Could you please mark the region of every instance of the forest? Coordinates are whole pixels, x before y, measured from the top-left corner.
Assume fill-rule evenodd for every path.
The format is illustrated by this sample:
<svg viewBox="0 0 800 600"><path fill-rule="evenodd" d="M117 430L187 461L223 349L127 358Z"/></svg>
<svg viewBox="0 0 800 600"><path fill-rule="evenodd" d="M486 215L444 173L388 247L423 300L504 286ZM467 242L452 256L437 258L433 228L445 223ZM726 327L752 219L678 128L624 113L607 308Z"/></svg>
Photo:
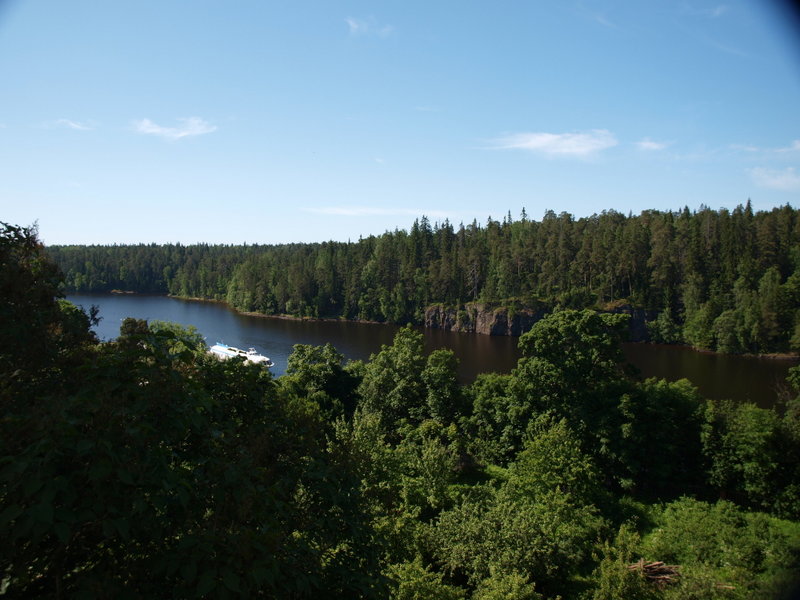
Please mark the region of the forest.
<svg viewBox="0 0 800 600"><path fill-rule="evenodd" d="M448 349L423 355L421 335L407 327L367 361L347 361L333 346L295 346L285 375L276 379L265 367L210 357L198 331L169 323L126 319L116 340L99 344L90 328L96 317L63 300L64 276L32 228L0 225L0 549L0 593L10 598L232 598L236 597L520 600L705 599L791 598L800 564L800 366L789 371L792 392L778 410L703 399L688 381L638 380L625 364L619 344L628 316L560 306L518 339L522 356L510 375L486 374L463 386L456 377L456 359ZM195 267L213 259L231 275L281 252L294 259L322 252L323 246L197 248ZM423 231L421 227L340 248L372 250ZM473 230L475 236L491 236L535 226L523 221ZM194 248L142 246L142 256L194 253ZM701 216L657 215L652 222L679 224L700 223ZM761 285L764 275L748 280L741 262L728 277ZM796 217L783 208L772 213L772 223ZM566 226L567 216L534 227ZM641 221L605 214L622 225ZM749 220L746 209L724 219ZM780 287L786 272L772 265ZM137 248L105 249L109 256ZM751 216L762 227L768 216Z"/></svg>
<svg viewBox="0 0 800 600"><path fill-rule="evenodd" d="M702 207L696 211L644 211L636 216L610 211L580 219L548 211L541 221L530 220L523 209L520 219L510 217L455 228L448 222L431 224L425 217L414 222L409 231L399 230L350 242L277 245L187 245L51 246L47 250L64 272L66 292L106 292L120 290L220 300L241 311L309 317L343 318L404 324L423 324L426 309L436 304L453 310L459 320L468 319L470 303L547 312L560 308L612 310L624 305L645 310L649 317L647 339L664 343L682 343L728 353L767 353L800 351L800 217L790 205L754 213L749 203L732 211Z"/></svg>

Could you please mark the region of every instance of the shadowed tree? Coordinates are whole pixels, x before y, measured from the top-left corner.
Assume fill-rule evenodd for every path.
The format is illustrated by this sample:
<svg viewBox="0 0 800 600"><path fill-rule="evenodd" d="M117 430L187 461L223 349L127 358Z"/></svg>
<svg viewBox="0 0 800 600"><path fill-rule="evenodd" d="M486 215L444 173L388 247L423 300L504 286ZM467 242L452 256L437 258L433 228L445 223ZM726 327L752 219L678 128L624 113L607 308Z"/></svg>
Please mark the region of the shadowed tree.
<svg viewBox="0 0 800 600"><path fill-rule="evenodd" d="M549 411L556 417L565 419L582 441L583 450L593 457L608 475L619 477L621 470L621 434L622 416L619 409L620 398L634 388L620 345L628 316L619 314L599 314L593 311L562 310L554 313L536 323L529 332L520 337L519 346L523 356L512 373L511 393L518 407L530 407L525 413L534 414Z"/></svg>
<svg viewBox="0 0 800 600"><path fill-rule="evenodd" d="M426 416L427 410L425 384L422 377L425 366L425 360L423 350L423 335L406 326L398 331L391 346L383 345L379 353L370 357L370 361L365 367L363 379L358 390L362 399L362 407L366 410L376 412L381 415L381 421L388 430L394 430L401 419L407 419L418 422Z"/></svg>

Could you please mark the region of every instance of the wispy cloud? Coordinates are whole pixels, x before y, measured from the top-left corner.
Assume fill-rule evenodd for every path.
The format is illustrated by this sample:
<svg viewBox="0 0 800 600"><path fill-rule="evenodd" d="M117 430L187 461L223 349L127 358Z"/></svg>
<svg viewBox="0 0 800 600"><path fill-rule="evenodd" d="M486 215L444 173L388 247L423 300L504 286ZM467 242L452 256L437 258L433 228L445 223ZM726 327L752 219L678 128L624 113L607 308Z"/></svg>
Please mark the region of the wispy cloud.
<svg viewBox="0 0 800 600"><path fill-rule="evenodd" d="M800 191L800 176L792 166L781 170L761 167L757 167L746 170L754 182L761 187L783 191Z"/></svg>
<svg viewBox="0 0 800 600"><path fill-rule="evenodd" d="M78 131L86 131L94 129L94 124L90 122L82 122L64 118L61 118L56 120L45 122L42 126L48 129L55 128L66 128Z"/></svg>
<svg viewBox="0 0 800 600"><path fill-rule="evenodd" d="M361 36L368 35L380 37L386 37L392 33L394 28L390 25L380 25L373 16L366 19L360 19L351 17L347 17L344 21L348 24L350 34L356 36Z"/></svg>
<svg viewBox="0 0 800 600"><path fill-rule="evenodd" d="M654 151L661 150L667 147L670 144L666 142L660 142L652 140L646 137L636 143L636 145L640 150L649 151Z"/></svg>
<svg viewBox="0 0 800 600"><path fill-rule="evenodd" d="M711 47L716 49L722 52L736 56L748 58L751 56L747 53L737 48L720 42L702 35L700 39Z"/></svg>
<svg viewBox="0 0 800 600"><path fill-rule="evenodd" d="M596 22L606 27L617 28L617 25L608 19L605 15L601 14L595 14L593 17Z"/></svg>
<svg viewBox="0 0 800 600"><path fill-rule="evenodd" d="M751 153L778 154L783 154L787 153L800 152L800 139L794 140L787 146L779 147L761 147L750 144L732 144L729 146L732 150Z"/></svg>
<svg viewBox="0 0 800 600"><path fill-rule="evenodd" d="M758 152L763 150L758 147L753 145L747 144L731 144L729 147L733 150L745 152Z"/></svg>
<svg viewBox="0 0 800 600"><path fill-rule="evenodd" d="M727 42L723 42L708 34L709 27L707 21L709 19L719 19L729 11L729 5L720 4L710 8L697 8L685 6L680 10L680 14L694 17L676 23L679 29L692 38L701 43L718 51L738 57L750 58L751 54L740 48L747 43L747 39L736 38L734 46Z"/></svg>
<svg viewBox="0 0 800 600"><path fill-rule="evenodd" d="M793 140L790 146L786 147L779 148L775 151L780 153L800 151L800 140Z"/></svg>
<svg viewBox="0 0 800 600"><path fill-rule="evenodd" d="M579 3L572 9L575 13L582 17L609 28L618 29L618 25L611 20L605 13L599 12L580 3Z"/></svg>
<svg viewBox="0 0 800 600"><path fill-rule="evenodd" d="M161 126L146 118L134 122L134 129L139 133L159 136L171 140L177 140L186 137L208 134L217 130L217 126L213 125L198 117L191 117L177 119L182 126L176 127L167 127Z"/></svg>
<svg viewBox="0 0 800 600"><path fill-rule="evenodd" d="M357 206L340 206L338 207L328 207L302 208L304 212L315 214L354 217L389 216L413 216L417 217L421 215L437 218L446 218L451 215L445 211L416 208L384 208Z"/></svg>
<svg viewBox="0 0 800 600"><path fill-rule="evenodd" d="M729 10L728 5L720 4L713 8L706 11L707 15L712 18L719 18Z"/></svg>
<svg viewBox="0 0 800 600"><path fill-rule="evenodd" d="M550 133L544 132L520 133L495 139L492 144L494 149L522 149L554 157L585 157L617 145L618 143L614 135L606 129L596 129L588 132L568 133Z"/></svg>
<svg viewBox="0 0 800 600"><path fill-rule="evenodd" d="M687 5L684 5L679 9L681 14L698 17L702 17L714 19L720 18L729 11L730 7L725 4L719 4L715 6L707 8L699 8Z"/></svg>

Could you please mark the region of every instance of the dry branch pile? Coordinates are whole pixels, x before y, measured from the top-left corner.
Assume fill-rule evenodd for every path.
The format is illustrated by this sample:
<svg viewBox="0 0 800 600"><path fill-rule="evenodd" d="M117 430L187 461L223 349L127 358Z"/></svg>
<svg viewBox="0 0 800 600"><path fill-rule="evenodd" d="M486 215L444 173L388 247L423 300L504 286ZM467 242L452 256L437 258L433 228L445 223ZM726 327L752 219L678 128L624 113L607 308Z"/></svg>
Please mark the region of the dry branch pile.
<svg viewBox="0 0 800 600"><path fill-rule="evenodd" d="M668 565L661 561L645 562L643 558L636 563L629 565L628 569L632 571L638 571L649 581L654 583L659 586L665 586L676 582L680 575L678 565Z"/></svg>

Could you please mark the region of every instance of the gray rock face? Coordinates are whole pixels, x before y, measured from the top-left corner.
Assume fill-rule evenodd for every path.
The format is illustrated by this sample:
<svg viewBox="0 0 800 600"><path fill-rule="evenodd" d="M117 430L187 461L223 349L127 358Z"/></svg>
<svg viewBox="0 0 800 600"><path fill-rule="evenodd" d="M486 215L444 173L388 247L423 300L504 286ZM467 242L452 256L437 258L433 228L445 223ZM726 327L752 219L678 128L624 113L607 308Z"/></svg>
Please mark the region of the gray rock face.
<svg viewBox="0 0 800 600"><path fill-rule="evenodd" d="M512 311L505 307L493 308L481 303L467 303L462 310L440 305L434 305L427 308L425 312L425 327L430 328L461 332L479 333L487 335L509 335L518 336L527 331L546 314L543 310L520 309Z"/></svg>
<svg viewBox="0 0 800 600"><path fill-rule="evenodd" d="M626 304L605 312L617 314L626 314L630 315L629 326L629 341L634 342L644 342L650 340L647 323L656 319L659 314L655 311L648 310L641 308L637 308Z"/></svg>
<svg viewBox="0 0 800 600"><path fill-rule="evenodd" d="M479 333L487 335L504 335L519 336L530 330L532 326L549 312L543 309L521 309L511 310L506 307L491 307L482 303L468 303L461 309L440 305L429 306L425 311L424 325L428 328L459 332ZM631 317L629 323L629 340L639 342L649 340L646 323L653 320L658 316L656 312L634 307L630 305L622 305L606 312L627 314Z"/></svg>

